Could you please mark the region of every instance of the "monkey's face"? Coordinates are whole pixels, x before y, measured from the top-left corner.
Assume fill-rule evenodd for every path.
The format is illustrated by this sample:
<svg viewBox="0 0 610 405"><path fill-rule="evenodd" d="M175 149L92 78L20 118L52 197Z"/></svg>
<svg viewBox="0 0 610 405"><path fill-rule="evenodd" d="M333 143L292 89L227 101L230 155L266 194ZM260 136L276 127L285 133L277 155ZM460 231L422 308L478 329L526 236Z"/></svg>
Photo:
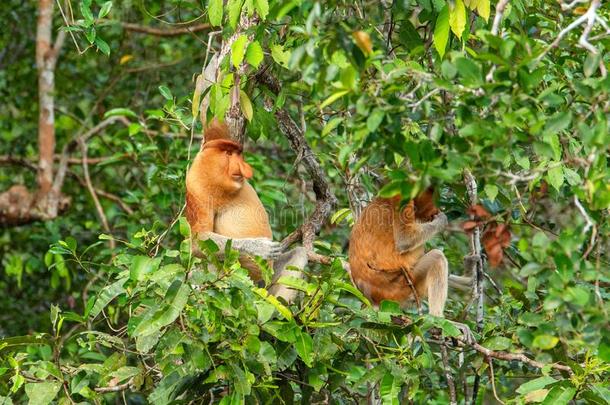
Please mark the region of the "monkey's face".
<svg viewBox="0 0 610 405"><path fill-rule="evenodd" d="M236 191L242 188L245 180L251 178L253 174L251 166L245 162L241 153L242 152L228 150L224 152L227 160L226 165L226 172L224 176L226 180L227 188L235 189Z"/></svg>
<svg viewBox="0 0 610 405"><path fill-rule="evenodd" d="M243 158L241 145L233 141L224 139L217 139L206 142L203 146L201 153L203 154L202 161L206 162L204 167L210 171L202 175L210 179L220 188L230 193L239 191L243 187L245 180L252 177L252 167L246 163Z"/></svg>

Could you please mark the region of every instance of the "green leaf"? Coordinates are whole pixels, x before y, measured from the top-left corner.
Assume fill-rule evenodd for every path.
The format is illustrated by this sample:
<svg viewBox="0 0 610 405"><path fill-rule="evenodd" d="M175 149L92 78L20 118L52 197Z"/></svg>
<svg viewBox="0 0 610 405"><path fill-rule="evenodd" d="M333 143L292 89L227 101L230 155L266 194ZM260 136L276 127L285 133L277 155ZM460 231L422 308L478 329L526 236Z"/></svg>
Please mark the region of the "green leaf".
<svg viewBox="0 0 610 405"><path fill-rule="evenodd" d="M449 8L449 24L454 34L459 38L461 37L466 25L466 12L463 0L455 0L454 6Z"/></svg>
<svg viewBox="0 0 610 405"><path fill-rule="evenodd" d="M380 109L375 109L368 117L366 122L367 128L370 132L375 132L383 120L385 115L384 111Z"/></svg>
<svg viewBox="0 0 610 405"><path fill-rule="evenodd" d="M559 341L557 337L550 335L546 334L542 334L535 337L533 341L533 347L538 348L542 350L547 350L551 349L556 346Z"/></svg>
<svg viewBox="0 0 610 405"><path fill-rule="evenodd" d="M399 405L400 403L398 399L398 396L400 392L401 382L395 377L390 373L386 373L382 379L380 385L380 394L383 404Z"/></svg>
<svg viewBox="0 0 610 405"><path fill-rule="evenodd" d="M485 193L488 198L493 202L496 198L498 194L499 190L497 186L492 184L486 184L484 190Z"/></svg>
<svg viewBox="0 0 610 405"><path fill-rule="evenodd" d="M299 356L308 367L311 367L313 362L313 340L309 334L304 331L299 332L301 333L297 333L297 338L295 343L295 347Z"/></svg>
<svg viewBox="0 0 610 405"><path fill-rule="evenodd" d="M223 0L210 0L208 6L208 14L210 23L214 26L221 26L223 17Z"/></svg>
<svg viewBox="0 0 610 405"><path fill-rule="evenodd" d="M434 31L433 38L434 45L441 58L444 56L449 37L449 10L447 5L445 5L439 14L437 18Z"/></svg>
<svg viewBox="0 0 610 405"><path fill-rule="evenodd" d="M545 177L549 183L554 188L558 191L560 191L562 184L563 186L564 178L563 169L561 166L557 166L548 170L548 171Z"/></svg>
<svg viewBox="0 0 610 405"><path fill-rule="evenodd" d="M130 266L130 279L140 281L144 279L144 275L145 276L158 268L161 260L160 258L152 258L148 256L139 255L137 256L133 256L131 265Z"/></svg>
<svg viewBox="0 0 610 405"><path fill-rule="evenodd" d="M349 90L340 90L329 97L321 104L319 108L322 109L331 104L348 93L349 93Z"/></svg>
<svg viewBox="0 0 610 405"><path fill-rule="evenodd" d="M103 38L97 37L96 37L94 41L95 44L98 50L105 54L107 56L111 55L110 54L110 48L107 42L102 39Z"/></svg>
<svg viewBox="0 0 610 405"><path fill-rule="evenodd" d="M269 7L268 0L254 0L254 6L262 22L263 21L264 21L269 12Z"/></svg>
<svg viewBox="0 0 610 405"><path fill-rule="evenodd" d="M242 90L240 90L240 106L243 114L248 121L252 121L253 115L253 107L251 102L247 94Z"/></svg>
<svg viewBox="0 0 610 405"><path fill-rule="evenodd" d="M274 44L270 46L271 51L271 55L274 61L280 65L284 67L288 67L288 64L292 53L288 50L284 50L281 44Z"/></svg>
<svg viewBox="0 0 610 405"><path fill-rule="evenodd" d="M484 341L483 346L489 349L494 350L506 350L510 348L511 344L511 339L501 336L495 336Z"/></svg>
<svg viewBox="0 0 610 405"><path fill-rule="evenodd" d="M248 40L247 36L242 34L235 40L231 46L231 61L234 67L238 67L242 62L244 58L246 45Z"/></svg>
<svg viewBox="0 0 610 405"><path fill-rule="evenodd" d="M112 1L106 1L102 6L98 14L98 19L100 19L108 15L113 5Z"/></svg>
<svg viewBox="0 0 610 405"><path fill-rule="evenodd" d="M547 395L545 399L542 403L542 405L567 405L572 399L576 393L576 389L573 387L566 387L558 385L551 389L551 390Z"/></svg>
<svg viewBox="0 0 610 405"><path fill-rule="evenodd" d="M563 168L563 173L566 181L572 186L576 186L581 184L582 180L580 176L576 171L566 167Z"/></svg>
<svg viewBox="0 0 610 405"><path fill-rule="evenodd" d="M548 376L544 376L539 378L529 381L523 384L517 388L516 392L520 394L526 394L535 390L543 388L558 381L552 377Z"/></svg>
<svg viewBox="0 0 610 405"><path fill-rule="evenodd" d="M230 0L228 3L228 16L229 26L234 30L235 30L239 21L243 4L243 0Z"/></svg>
<svg viewBox="0 0 610 405"><path fill-rule="evenodd" d="M288 308L278 301L276 297L268 293L267 289L255 287L253 291L267 302L275 307L282 316L288 320L292 320L293 316L289 308Z"/></svg>
<svg viewBox="0 0 610 405"><path fill-rule="evenodd" d="M455 64L458 71L464 80L464 84L472 86L478 86L483 83L481 70L480 66L470 59L464 57L460 57L455 60Z"/></svg>
<svg viewBox="0 0 610 405"><path fill-rule="evenodd" d="M134 331L134 336L140 335L145 336L155 333L163 327L173 323L178 317L188 301L189 295L191 290L189 285L180 281L182 280L176 280L168 290L165 299L170 301L166 306L155 314L151 320L146 320L139 324Z"/></svg>
<svg viewBox="0 0 610 405"><path fill-rule="evenodd" d="M105 112L103 118L105 119L114 116L126 116L130 117L137 118L137 117L136 113L131 110L127 108L114 108Z"/></svg>
<svg viewBox="0 0 610 405"><path fill-rule="evenodd" d="M545 128L545 132L554 134L555 133L562 131L566 129L570 126L572 118L572 112L558 112L551 117L547 122Z"/></svg>
<svg viewBox="0 0 610 405"><path fill-rule="evenodd" d="M61 387L61 382L41 382L39 383L29 383L25 385L25 392L29 400L28 405L46 405L50 403L54 400L58 393Z"/></svg>
<svg viewBox="0 0 610 405"><path fill-rule="evenodd" d="M90 25L93 23L94 19L93 15L91 11L90 6L83 1L83 2L80 3L80 7L81 13L83 17L85 20L86 25Z"/></svg>
<svg viewBox="0 0 610 405"><path fill-rule="evenodd" d="M264 58L263 49L258 41L254 41L248 45L246 52L246 61L251 65L257 69L260 64Z"/></svg>
<svg viewBox="0 0 610 405"><path fill-rule="evenodd" d="M123 286L128 279L129 278L122 278L104 288L103 288L96 298L95 303L89 313L84 316L89 316L91 320L96 317L111 301L119 295L124 293L125 289Z"/></svg>
<svg viewBox="0 0 610 405"><path fill-rule="evenodd" d="M172 100L173 98L173 96L169 88L163 85L162 85L158 87L158 88L163 97L168 100Z"/></svg>
<svg viewBox="0 0 610 405"><path fill-rule="evenodd" d="M479 0L477 7L477 11L479 15L487 21L489 20L490 12L490 0Z"/></svg>

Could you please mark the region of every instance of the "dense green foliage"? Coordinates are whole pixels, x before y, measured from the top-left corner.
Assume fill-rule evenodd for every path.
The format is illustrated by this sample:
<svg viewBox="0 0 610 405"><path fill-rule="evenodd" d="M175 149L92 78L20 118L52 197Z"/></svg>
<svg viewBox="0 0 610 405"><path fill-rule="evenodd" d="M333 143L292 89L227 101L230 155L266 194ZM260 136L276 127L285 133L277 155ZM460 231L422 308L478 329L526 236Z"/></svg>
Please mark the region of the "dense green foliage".
<svg viewBox="0 0 610 405"><path fill-rule="evenodd" d="M341 266L353 218L346 188L358 179L367 193L411 197L432 183L441 191L439 204L453 223L448 232L431 243L445 251L452 272L461 274L462 257L470 253L469 237L459 225L470 218L462 171L469 169L478 182L486 229L506 223L512 236L499 267L486 269L500 290L486 284L484 328L474 334L481 345L493 350L523 354L548 366L536 368L519 361L489 360L467 346L460 362L457 350L448 349L459 402L464 400L463 386L480 385L477 401L493 401L492 381L501 400L517 403L610 403L610 257L610 166L608 162L610 81L607 76L609 37L599 22L588 37L597 52L578 46L585 25L574 28L555 47L550 44L595 1L564 11L557 2L512 0L505 10L498 36L490 32L496 4L487 0L409 0L390 2L239 0L179 1L72 1L77 22L69 28L82 54L68 35L56 69L56 125L58 149L108 116L123 115L129 123L115 123L89 141L89 158L104 158L89 167L95 187L118 196L128 210L114 199L100 198L113 235L106 235L82 179L82 168L76 161L63 191L73 199L69 210L54 220L0 230L0 403L107 402L303 403L363 403L371 390L386 403L446 403L450 399L438 343L430 337L434 325L452 337L460 334L450 322L408 312L411 323L397 322L405 313L388 301L376 312L354 287ZM221 264L212 253L218 248L205 242L206 259L191 257L188 223L179 215L184 201L184 177L189 159L198 149L199 124L194 78L215 51L239 29L240 16L260 16L260 21L235 41L222 65L223 81L211 87L208 117L224 115L229 105L235 67L244 65L242 109L247 118L246 159L256 171L252 181L271 217L275 239L280 240L306 220L315 203L308 178L264 102L270 99L272 109L283 108L306 127L305 135L340 202L317 239L316 250L335 259L332 265L309 264L306 281L285 280L303 293L298 303L288 307L254 285L232 251ZM5 27L0 35L0 154L36 160L37 105L36 70L33 60L37 4L12 0L0 11ZM198 19L218 27L188 35L161 37L129 31L121 22L152 26L164 22L175 24ZM445 317L475 326L469 295L451 291ZM0 191L15 183L34 184L35 172L20 164L0 170ZM258 69L269 69L283 86L278 96L256 80ZM599 19L608 19L610 7L603 5L596 11ZM549 367L558 362L571 368L572 374ZM56 29L66 26L56 5ZM116 238L117 249L109 249L108 239ZM271 272L261 262L267 281Z"/></svg>

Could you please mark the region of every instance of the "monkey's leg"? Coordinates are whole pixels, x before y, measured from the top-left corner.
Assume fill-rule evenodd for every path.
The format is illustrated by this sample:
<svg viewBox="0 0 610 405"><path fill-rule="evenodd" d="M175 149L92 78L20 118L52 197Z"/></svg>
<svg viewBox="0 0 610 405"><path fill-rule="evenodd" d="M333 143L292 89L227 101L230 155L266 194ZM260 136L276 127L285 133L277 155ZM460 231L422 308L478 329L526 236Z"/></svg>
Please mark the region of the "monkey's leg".
<svg viewBox="0 0 610 405"><path fill-rule="evenodd" d="M448 263L442 251L437 249L433 249L420 258L413 270L413 278L417 293L420 297L427 297L429 306L429 314L436 316L443 317L445 303L447 299L448 287Z"/></svg>
<svg viewBox="0 0 610 405"><path fill-rule="evenodd" d="M276 283L279 278L283 276L288 276L298 278L303 278L303 274L301 270L305 268L308 262L307 251L302 247L297 247L280 255L274 262L274 274L271 287L269 288L269 292L274 296L283 298L288 303L293 302L297 295L298 291L281 284Z"/></svg>

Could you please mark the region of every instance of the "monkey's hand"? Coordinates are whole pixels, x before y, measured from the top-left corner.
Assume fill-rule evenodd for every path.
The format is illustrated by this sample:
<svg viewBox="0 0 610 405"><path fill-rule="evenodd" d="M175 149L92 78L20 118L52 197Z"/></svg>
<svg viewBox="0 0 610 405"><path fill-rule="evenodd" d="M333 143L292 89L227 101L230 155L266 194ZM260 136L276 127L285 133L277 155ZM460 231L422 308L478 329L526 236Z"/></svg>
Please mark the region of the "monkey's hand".
<svg viewBox="0 0 610 405"><path fill-rule="evenodd" d="M282 254L284 249L281 243L265 238L245 238L241 239L234 239L233 244L234 248L239 251L248 254L262 257L263 259L270 260L277 258Z"/></svg>
<svg viewBox="0 0 610 405"><path fill-rule="evenodd" d="M439 212L434 218L432 221L437 231L441 231L448 225L448 221L447 217L443 212Z"/></svg>

